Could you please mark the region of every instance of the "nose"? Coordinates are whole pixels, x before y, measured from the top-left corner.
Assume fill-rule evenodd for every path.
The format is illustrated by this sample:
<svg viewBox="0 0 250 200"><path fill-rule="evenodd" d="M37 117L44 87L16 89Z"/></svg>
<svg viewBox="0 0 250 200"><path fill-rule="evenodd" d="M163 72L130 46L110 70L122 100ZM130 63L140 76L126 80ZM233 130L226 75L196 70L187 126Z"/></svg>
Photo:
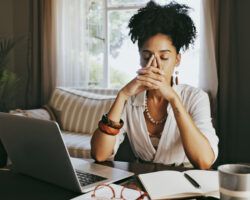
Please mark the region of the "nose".
<svg viewBox="0 0 250 200"><path fill-rule="evenodd" d="M152 63L152 66L157 67L157 64L155 56Z"/></svg>

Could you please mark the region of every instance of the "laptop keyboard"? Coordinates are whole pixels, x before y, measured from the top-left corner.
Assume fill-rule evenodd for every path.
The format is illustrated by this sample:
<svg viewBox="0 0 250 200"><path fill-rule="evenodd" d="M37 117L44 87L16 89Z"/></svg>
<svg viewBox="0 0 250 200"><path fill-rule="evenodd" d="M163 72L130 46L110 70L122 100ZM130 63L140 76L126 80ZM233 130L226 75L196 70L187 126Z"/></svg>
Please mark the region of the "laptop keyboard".
<svg viewBox="0 0 250 200"><path fill-rule="evenodd" d="M84 172L76 171L76 173L78 177L79 181L82 187L83 186L89 185L103 180L104 180L108 179L97 175L96 175Z"/></svg>

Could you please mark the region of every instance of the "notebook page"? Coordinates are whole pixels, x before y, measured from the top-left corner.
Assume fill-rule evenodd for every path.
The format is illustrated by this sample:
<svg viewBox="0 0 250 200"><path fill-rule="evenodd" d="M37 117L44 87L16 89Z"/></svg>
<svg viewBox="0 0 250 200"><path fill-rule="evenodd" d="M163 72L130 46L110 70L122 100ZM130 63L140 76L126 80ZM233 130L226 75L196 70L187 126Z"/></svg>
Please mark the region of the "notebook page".
<svg viewBox="0 0 250 200"><path fill-rule="evenodd" d="M198 182L201 187L201 191L202 190L204 194L207 193L218 191L219 191L219 186L218 173L217 171L203 170L187 170L189 171L184 172L188 174Z"/></svg>
<svg viewBox="0 0 250 200"><path fill-rule="evenodd" d="M158 199L166 197L175 196L184 196L192 194L198 194L202 191L198 189L193 186L184 176L182 172L167 170L169 171L162 171L139 175L139 177L145 188L149 194L152 199ZM182 195L179 194L184 194Z"/></svg>

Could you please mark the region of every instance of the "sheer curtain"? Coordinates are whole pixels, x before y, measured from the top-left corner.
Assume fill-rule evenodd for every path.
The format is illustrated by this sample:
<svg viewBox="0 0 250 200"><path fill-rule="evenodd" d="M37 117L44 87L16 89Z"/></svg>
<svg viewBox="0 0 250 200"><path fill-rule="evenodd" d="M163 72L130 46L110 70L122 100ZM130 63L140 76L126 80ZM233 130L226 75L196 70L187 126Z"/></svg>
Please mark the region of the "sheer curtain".
<svg viewBox="0 0 250 200"><path fill-rule="evenodd" d="M200 46L200 59L199 82L199 86L207 92L208 92L210 96L211 104L212 115L215 115L216 107L216 99L218 87L218 81L216 61L216 40L217 18L217 12L218 8L216 0L201 0L201 18L200 41L201 39Z"/></svg>
<svg viewBox="0 0 250 200"><path fill-rule="evenodd" d="M51 0L44 0L42 1L41 2L41 11L42 9L41 18L42 18L41 22L42 37L41 35L42 47L42 53L41 58L42 56L41 62L42 60L41 77L41 98L42 104L44 104L48 103L49 98L53 91L56 86L56 76L57 72L56 57L56 42L55 21L55 13L53 12L55 8L55 6Z"/></svg>
<svg viewBox="0 0 250 200"><path fill-rule="evenodd" d="M86 49L87 43L85 39L87 34L86 23L86 19L87 5L88 1L84 0L55 0L56 23L57 41L57 69L58 67L57 76L57 86L78 87L86 87L88 82L89 76L87 60L86 54L87 48Z"/></svg>

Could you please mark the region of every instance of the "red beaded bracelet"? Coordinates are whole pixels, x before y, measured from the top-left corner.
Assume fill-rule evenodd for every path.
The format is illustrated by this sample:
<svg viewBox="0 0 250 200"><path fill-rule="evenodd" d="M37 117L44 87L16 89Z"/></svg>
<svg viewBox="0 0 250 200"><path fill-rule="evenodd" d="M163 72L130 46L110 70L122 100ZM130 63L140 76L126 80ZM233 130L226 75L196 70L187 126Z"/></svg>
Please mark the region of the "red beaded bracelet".
<svg viewBox="0 0 250 200"><path fill-rule="evenodd" d="M102 117L101 121L105 124L109 126L110 127L117 129L121 129L122 128L124 123L122 119L120 119L120 122L115 122L109 119L107 114L104 114Z"/></svg>
<svg viewBox="0 0 250 200"><path fill-rule="evenodd" d="M101 121L99 121L98 126L100 131L102 131L102 132L107 134L110 135L114 136L118 134L120 129L116 129L109 126L105 124Z"/></svg>

